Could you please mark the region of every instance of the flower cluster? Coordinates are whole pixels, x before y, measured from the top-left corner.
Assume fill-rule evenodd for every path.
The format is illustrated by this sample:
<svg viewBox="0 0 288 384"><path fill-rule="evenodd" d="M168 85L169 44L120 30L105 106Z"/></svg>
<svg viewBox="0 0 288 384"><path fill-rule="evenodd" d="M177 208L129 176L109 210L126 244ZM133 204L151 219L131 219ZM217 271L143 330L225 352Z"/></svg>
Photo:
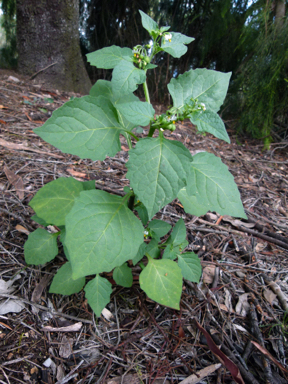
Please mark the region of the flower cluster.
<svg viewBox="0 0 288 384"><path fill-rule="evenodd" d="M151 63L150 62L150 57L148 56L146 48L149 49L150 47L150 45L149 44L144 47L143 47L140 45L135 46L133 49L133 59L134 63L138 66L139 69L146 69L147 64Z"/></svg>

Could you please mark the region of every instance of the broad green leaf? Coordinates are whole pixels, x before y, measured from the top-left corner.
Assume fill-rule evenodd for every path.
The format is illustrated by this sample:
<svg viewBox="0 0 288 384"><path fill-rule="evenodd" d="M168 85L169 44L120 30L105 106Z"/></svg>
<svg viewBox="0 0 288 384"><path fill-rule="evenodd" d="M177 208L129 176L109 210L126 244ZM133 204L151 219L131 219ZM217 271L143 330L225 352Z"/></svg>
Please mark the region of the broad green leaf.
<svg viewBox="0 0 288 384"><path fill-rule="evenodd" d="M107 156L113 156L121 149L119 137L120 133L123 132L123 127L119 124L116 110L106 97L97 97L85 96L79 99L77 98L68 102L58 109L54 111L51 118L41 127L35 129L35 132L44 140L60 149L63 152L68 153L93 160L103 160Z"/></svg>
<svg viewBox="0 0 288 384"><path fill-rule="evenodd" d="M113 272L113 278L118 285L129 288L130 287L132 286L133 281L133 277L131 269L127 264L126 262L119 267L116 267Z"/></svg>
<svg viewBox="0 0 288 384"><path fill-rule="evenodd" d="M101 312L110 301L110 296L112 292L112 287L110 282L106 279L98 275L94 279L87 283L84 289L85 291L85 297L87 298L88 302L92 309L95 313L97 317L101 317Z"/></svg>
<svg viewBox="0 0 288 384"><path fill-rule="evenodd" d="M189 244L187 240L185 240L180 244L175 245L174 243L170 243L171 239L171 236L166 243L167 245L164 251L162 258L165 259L175 260L183 251L188 245Z"/></svg>
<svg viewBox="0 0 288 384"><path fill-rule="evenodd" d="M57 242L58 233L52 234L43 229L39 228L34 231L35 232L30 233L27 240L24 245L24 252L25 260L27 264L32 264L37 265L44 264L54 259L58 253L58 249Z"/></svg>
<svg viewBox="0 0 288 384"><path fill-rule="evenodd" d="M135 67L133 63L127 62L122 60L114 69L112 75L112 89L114 94L117 94L122 96L129 93L133 92L137 89L137 85L145 82L146 78L146 74L144 70L141 70Z"/></svg>
<svg viewBox="0 0 288 384"><path fill-rule="evenodd" d="M157 65L155 65L150 63L146 65L148 66L145 67L145 71L146 70L157 68Z"/></svg>
<svg viewBox="0 0 288 384"><path fill-rule="evenodd" d="M203 112L196 112L198 113L192 115L190 119L191 123L197 126L198 131L203 132L207 132L212 134L216 137L230 143L230 139L226 131L225 126L222 120L219 115L215 112L207 110Z"/></svg>
<svg viewBox="0 0 288 384"><path fill-rule="evenodd" d="M163 253L162 258L165 259L175 260L177 257L177 252L180 253L182 253L179 250L179 246L175 246L174 248L173 244L168 244L165 249Z"/></svg>
<svg viewBox="0 0 288 384"><path fill-rule="evenodd" d="M91 190L95 189L95 180L92 180L88 181L82 182L83 188L83 190Z"/></svg>
<svg viewBox="0 0 288 384"><path fill-rule="evenodd" d="M82 277L76 280L72 280L72 270L70 262L66 262L65 264L61 266L54 277L51 285L49 291L51 293L53 293L65 295L72 295L72 294L80 292L83 287L84 287L85 283L85 277Z"/></svg>
<svg viewBox="0 0 288 384"><path fill-rule="evenodd" d="M136 133L141 134L144 132L144 131L142 127L138 126L136 128L135 127L133 131Z"/></svg>
<svg viewBox="0 0 288 384"><path fill-rule="evenodd" d="M99 68L108 69L112 69L123 60L127 60L127 57L132 57L133 53L130 48L121 48L117 46L113 45L114 46L106 47L86 55L88 61L91 65Z"/></svg>
<svg viewBox="0 0 288 384"><path fill-rule="evenodd" d="M152 237L158 240L159 241L161 237L165 236L169 231L171 229L171 225L164 221L154 219L156 220L152 220L148 225L148 227L152 232Z"/></svg>
<svg viewBox="0 0 288 384"><path fill-rule="evenodd" d="M110 81L99 79L91 88L89 94L91 96L95 97L102 96L109 99L111 101L112 101L113 95L112 88L112 84Z"/></svg>
<svg viewBox="0 0 288 384"><path fill-rule="evenodd" d="M247 218L245 213L243 207L238 189L232 174L228 171L228 167L222 163L221 159L210 153L205 152L194 155L190 168L190 174L187 187L182 189L178 194L178 198L183 205L186 212L198 216L204 215L209 211L215 211L222 215L231 215L237 217Z"/></svg>
<svg viewBox="0 0 288 384"><path fill-rule="evenodd" d="M178 309L182 291L182 275L180 267L174 262L170 260L160 260L150 259L144 270L140 274L139 278L140 286L146 293L149 298L163 305L173 308Z"/></svg>
<svg viewBox="0 0 288 384"><path fill-rule="evenodd" d="M152 258L158 258L160 255L160 251L158 247L158 241L156 239L152 239L146 246L145 250L144 251L147 256L147 254Z"/></svg>
<svg viewBox="0 0 288 384"><path fill-rule="evenodd" d="M31 220L32 220L41 225L46 227L50 224L48 223L47 222L36 215L32 215L34 216L31 216Z"/></svg>
<svg viewBox="0 0 288 384"><path fill-rule="evenodd" d="M135 257L140 245L143 241L144 229L140 221L127 206L127 196L121 197L112 195L104 191L99 190L83 191L76 200L72 209L66 217L66 232L65 243L68 249L70 259L73 271L73 278L76 279L83 276L111 271L115 267L120 266L126 261Z"/></svg>
<svg viewBox="0 0 288 384"><path fill-rule="evenodd" d="M200 279L202 272L201 264L199 259L197 255L193 252L187 252L179 255L178 256L178 264L181 269L182 273L184 279L189 280L189 281L198 283Z"/></svg>
<svg viewBox="0 0 288 384"><path fill-rule="evenodd" d="M172 27L168 26L162 26L160 29L160 30L162 33L167 31Z"/></svg>
<svg viewBox="0 0 288 384"><path fill-rule="evenodd" d="M29 204L40 218L44 220L47 223L59 226L65 225L65 217L72 208L75 199L87 186L92 188L92 183L88 184L83 183L71 177L65 178L66 177L61 177L48 183L38 191ZM95 189L95 181L94 184Z"/></svg>
<svg viewBox="0 0 288 384"><path fill-rule="evenodd" d="M186 239L186 227L183 219L181 217L175 225L168 239L165 243L166 247L163 254L163 259L167 259L174 260L178 255L182 253L183 249L188 245L188 243Z"/></svg>
<svg viewBox="0 0 288 384"><path fill-rule="evenodd" d="M147 30L151 36L152 32L152 31L156 31L159 29L158 25L153 19L143 12L144 11L139 10L139 11L141 15L142 24L143 28Z"/></svg>
<svg viewBox="0 0 288 384"><path fill-rule="evenodd" d="M190 98L195 99L205 104L206 108L212 111L217 112L223 103L226 96L230 78L232 73L224 73L206 69L203 69L199 69L191 70L177 77L172 79L168 85L168 90L172 97L174 107L181 109Z"/></svg>
<svg viewBox="0 0 288 384"><path fill-rule="evenodd" d="M143 224L144 225L146 225L149 220L148 213L146 207L141 203L139 203L141 204L134 208L138 213L139 217Z"/></svg>
<svg viewBox="0 0 288 384"><path fill-rule="evenodd" d="M170 54L175 58L179 58L184 55L187 51L187 47L186 44L188 44L195 40L195 39L182 34L181 33L171 32L172 37L171 39L171 43L168 39L166 41L164 36L162 39L161 49L166 52Z"/></svg>
<svg viewBox="0 0 288 384"><path fill-rule="evenodd" d="M160 131L158 138L146 138L138 141L135 147L129 151L129 160L126 165L128 169L127 177L130 181L130 185L146 208L150 219L163 207L174 199L177 195L180 189L184 187L186 183L187 170L190 169L190 164L192 157L188 149L182 143L165 139Z"/></svg>
<svg viewBox="0 0 288 384"><path fill-rule="evenodd" d="M140 125L145 126L149 124L150 120L154 118L155 111L150 103L146 102L136 101L134 102L117 104L119 105L117 107L120 112L126 119L136 125Z"/></svg>
<svg viewBox="0 0 288 384"><path fill-rule="evenodd" d="M69 262L70 260L69 253L65 243L66 232L66 228L64 226L61 230L61 233L59 238L63 246L63 250L66 257Z"/></svg>
<svg viewBox="0 0 288 384"><path fill-rule="evenodd" d="M118 94L114 95L112 89L112 82L105 80L98 80L90 90L90 96L96 97L101 96L106 98L111 101L111 102L116 109L117 110L118 118L119 123L129 131L131 131L138 124L133 124L126 119L119 110L118 105L124 103L140 102L138 97L135 96L132 92L128 94L123 96Z"/></svg>
<svg viewBox="0 0 288 384"><path fill-rule="evenodd" d="M182 244L186 239L186 227L183 219L182 218L178 220L173 229L171 233L171 244L172 242L174 246Z"/></svg>
<svg viewBox="0 0 288 384"><path fill-rule="evenodd" d="M145 253L146 245L147 245L144 241L140 246L136 255L133 259L132 261L134 266L144 257Z"/></svg>

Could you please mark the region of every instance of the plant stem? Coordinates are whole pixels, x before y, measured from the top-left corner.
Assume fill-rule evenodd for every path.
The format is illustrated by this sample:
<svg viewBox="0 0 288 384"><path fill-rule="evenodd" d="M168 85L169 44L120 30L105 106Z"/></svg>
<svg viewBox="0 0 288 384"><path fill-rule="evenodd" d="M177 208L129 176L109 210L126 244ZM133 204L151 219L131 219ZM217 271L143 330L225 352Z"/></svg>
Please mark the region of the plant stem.
<svg viewBox="0 0 288 384"><path fill-rule="evenodd" d="M144 84L143 82L143 87L146 101L150 104L151 104L150 99L149 92L147 84L147 79ZM155 131L155 128L152 128L150 123L150 127L149 132L147 136L148 137L152 137Z"/></svg>
<svg viewBox="0 0 288 384"><path fill-rule="evenodd" d="M128 147L130 149L132 149L132 145L131 138L128 133L125 132L125 137L127 141Z"/></svg>
<svg viewBox="0 0 288 384"><path fill-rule="evenodd" d="M150 125L150 129L148 134L147 137L152 137L154 133L156 128L152 128Z"/></svg>
<svg viewBox="0 0 288 384"><path fill-rule="evenodd" d="M150 101L149 91L148 88L147 83L147 79L144 84L143 82L143 87L146 101L150 104L151 104Z"/></svg>

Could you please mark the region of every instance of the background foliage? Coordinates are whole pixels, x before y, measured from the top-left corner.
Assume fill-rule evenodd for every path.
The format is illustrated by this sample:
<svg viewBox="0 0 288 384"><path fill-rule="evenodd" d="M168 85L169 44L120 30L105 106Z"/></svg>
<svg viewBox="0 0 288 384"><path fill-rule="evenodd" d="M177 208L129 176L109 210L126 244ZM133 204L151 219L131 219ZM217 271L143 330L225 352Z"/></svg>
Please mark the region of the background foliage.
<svg viewBox="0 0 288 384"><path fill-rule="evenodd" d="M273 139L280 140L287 136L288 116L287 110L288 100L288 91L286 79L288 78L288 47L287 0L153 0L148 1L140 0L105 0L80 0L79 30L83 57L88 53L107 46L114 45L131 47L140 42L149 43L148 33L140 27L141 23L138 8L150 15L158 24L171 26L171 30L196 38L194 42L188 46L188 52L179 62L170 55L158 55L155 63L159 68L151 73L147 81L154 101L171 104L167 90L167 85L173 77L192 68L204 68L233 73L228 96L222 114L223 119L235 120L234 128L240 133L246 132L256 138L261 138L268 143ZM2 0L1 7L3 12L2 24L6 32L6 45L1 50L0 67L16 66L16 43L15 30L16 22L15 18L16 0ZM111 80L111 69L98 69L87 64L88 73L93 83L100 78ZM279 19L278 5L282 5L282 14Z"/></svg>
<svg viewBox="0 0 288 384"><path fill-rule="evenodd" d="M1 9L3 14L1 16L1 26L4 30L5 38L3 35L3 45L0 44L0 68L5 67L16 67L17 61L16 35L16 0L2 0L1 5Z"/></svg>

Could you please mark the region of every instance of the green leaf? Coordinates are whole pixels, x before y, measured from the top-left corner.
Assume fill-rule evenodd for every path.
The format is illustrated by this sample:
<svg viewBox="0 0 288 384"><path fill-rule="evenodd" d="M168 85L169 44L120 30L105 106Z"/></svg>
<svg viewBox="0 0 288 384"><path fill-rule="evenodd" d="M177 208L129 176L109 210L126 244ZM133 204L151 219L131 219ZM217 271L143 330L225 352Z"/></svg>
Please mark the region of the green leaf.
<svg viewBox="0 0 288 384"><path fill-rule="evenodd" d="M127 60L128 56L132 57L133 53L130 48L121 48L117 46L113 45L114 46L106 47L86 55L88 61L91 65L99 68L108 69L112 69L123 60Z"/></svg>
<svg viewBox="0 0 288 384"><path fill-rule="evenodd" d="M134 129L134 131L135 133L142 134L144 131L142 127L138 126Z"/></svg>
<svg viewBox="0 0 288 384"><path fill-rule="evenodd" d="M157 219L153 220L148 224L148 228L152 231L152 237L158 240L159 241L161 237L165 236L169 231L171 229L171 225L161 220L155 220Z"/></svg>
<svg viewBox="0 0 288 384"><path fill-rule="evenodd" d="M171 39L171 43L169 40L165 40L164 36L162 39L161 49L166 52L170 54L175 58L179 58L184 55L187 51L187 46L184 44L188 44L195 40L195 39L182 34L181 33L171 32L172 37Z"/></svg>
<svg viewBox="0 0 288 384"><path fill-rule="evenodd" d="M150 103L146 102L136 101L135 102L125 103L118 104L118 109L126 119L136 125L140 125L145 126L149 124L150 120L154 118L155 111Z"/></svg>
<svg viewBox="0 0 288 384"><path fill-rule="evenodd" d="M127 206L127 195L122 198L100 190L83 191L76 200L72 209L66 217L66 232L65 243L68 249L70 259L72 266L74 279L84 276L104 272L108 272L118 266L120 266L126 261L134 258L143 240L144 229L140 221Z"/></svg>
<svg viewBox="0 0 288 384"><path fill-rule="evenodd" d="M243 207L238 189L232 174L228 171L228 167L222 163L221 159L210 153L204 152L194 156L190 167L190 174L187 187L182 189L178 194L178 198L183 205L186 212L198 216L204 215L209 211L215 211L222 215L231 215L238 217L247 218L245 213Z"/></svg>
<svg viewBox="0 0 288 384"><path fill-rule="evenodd" d="M178 220L173 229L171 235L171 244L172 242L174 246L182 244L186 239L186 227L183 219L182 218Z"/></svg>
<svg viewBox="0 0 288 384"><path fill-rule="evenodd" d="M32 264L37 265L44 264L54 259L58 252L57 241L58 233L52 234L43 229L39 228L34 231L35 232L30 233L27 240L24 245L24 250L25 260L27 264Z"/></svg>
<svg viewBox="0 0 288 384"><path fill-rule="evenodd" d="M105 97L97 97L85 96L80 99L76 98L68 102L58 109L54 111L51 118L41 127L35 129L35 132L44 140L60 149L63 152L68 153L93 160L103 160L107 156L113 156L121 149L119 137L120 133L123 132L123 128L119 123L116 109L113 106Z"/></svg>
<svg viewBox="0 0 288 384"><path fill-rule="evenodd" d="M150 259L144 270L140 274L139 278L140 286L146 293L149 298L163 305L173 308L178 309L182 291L182 275L180 267L174 262L170 260L160 260Z"/></svg>
<svg viewBox="0 0 288 384"><path fill-rule="evenodd" d="M85 297L87 298L88 302L92 309L95 313L97 317L101 317L101 312L110 301L110 296L112 292L112 286L110 282L106 279L97 275L94 279L87 283L84 289L85 291Z"/></svg>
<svg viewBox="0 0 288 384"><path fill-rule="evenodd" d="M95 189L95 180L92 180L88 181L82 182L83 188L83 190L91 190Z"/></svg>
<svg viewBox="0 0 288 384"><path fill-rule="evenodd" d="M164 251L162 258L165 259L175 260L183 251L188 245L189 244L187 240L185 240L180 244L175 245L174 243L169 243L171 242L171 238L169 238L167 242L165 244L167 245Z"/></svg>
<svg viewBox="0 0 288 384"><path fill-rule="evenodd" d="M167 31L172 27L168 26L162 26L160 29L160 30L162 33Z"/></svg>
<svg viewBox="0 0 288 384"><path fill-rule="evenodd" d="M112 84L110 81L102 80L98 80L90 90L90 95L96 97L101 96L106 98L111 101L114 107L117 111L119 124L123 126L126 130L131 131L138 124L133 124L127 120L120 112L118 105L124 103L140 102L138 97L135 96L132 92L128 94L123 96L118 94L114 95L112 89Z"/></svg>
<svg viewBox="0 0 288 384"><path fill-rule="evenodd" d="M144 241L140 246L136 255L132 260L134 266L144 257L145 253L146 245L147 245Z"/></svg>
<svg viewBox="0 0 288 384"><path fill-rule="evenodd" d="M159 29L158 25L153 19L143 12L144 11L139 10L139 11L141 15L142 24L143 28L147 30L151 36L152 32L152 31L156 31Z"/></svg>
<svg viewBox="0 0 288 384"><path fill-rule="evenodd" d="M66 228L64 227L61 228L61 233L59 238L61 243L62 243L63 246L63 250L66 257L69 262L70 260L69 253L65 243L66 232Z"/></svg>
<svg viewBox="0 0 288 384"><path fill-rule="evenodd" d="M65 225L65 217L71 209L74 203L75 198L89 185L93 184L86 184L76 180L72 177L64 178L66 177L61 177L48 183L38 191L29 204L40 218L47 223L59 226ZM95 189L95 181L94 184Z"/></svg>
<svg viewBox="0 0 288 384"><path fill-rule="evenodd" d="M188 98L197 99L201 102L205 104L206 108L212 111L217 112L223 103L226 96L230 78L232 73L224 73L206 69L203 69L199 69L191 70L177 77L177 79L172 79L168 85L168 89L172 97L174 107L181 109L186 103Z"/></svg>
<svg viewBox="0 0 288 384"><path fill-rule="evenodd" d="M131 269L127 264L126 262L119 267L116 267L113 272L113 278L118 285L129 288L130 287L132 286L133 281L133 277Z"/></svg>
<svg viewBox="0 0 288 384"><path fill-rule="evenodd" d="M122 60L114 69L112 75L112 89L114 94L123 95L133 92L137 89L137 85L145 82L146 78L146 74L144 70L141 70L135 67L133 63L127 62Z"/></svg>
<svg viewBox="0 0 288 384"><path fill-rule="evenodd" d="M76 280L72 280L72 270L70 262L66 262L65 264L61 266L54 277L51 285L49 291L51 293L53 293L65 295L72 295L72 294L80 292L83 287L84 287L85 283L85 277L82 277Z"/></svg>
<svg viewBox="0 0 288 384"><path fill-rule="evenodd" d="M89 95L95 97L102 96L109 99L111 102L113 97L112 84L110 81L100 79L92 86L90 90Z"/></svg>
<svg viewBox="0 0 288 384"><path fill-rule="evenodd" d="M149 255L152 259L157 258L160 256L160 251L158 245L158 241L156 239L152 239L149 243L150 244L146 244L146 249L145 247L144 253Z"/></svg>
<svg viewBox="0 0 288 384"><path fill-rule="evenodd" d="M150 63L146 65L148 66L145 67L145 70L157 68L158 66Z"/></svg>
<svg viewBox="0 0 288 384"><path fill-rule="evenodd" d="M36 215L32 215L34 216L31 216L31 220L32 220L41 225L46 227L50 224L48 223L47 222Z"/></svg>
<svg viewBox="0 0 288 384"><path fill-rule="evenodd" d="M199 112L195 113L191 116L190 120L193 124L197 126L198 131L203 132L207 132L212 134L216 137L230 143L230 139L226 131L225 126L222 120L218 114L212 111L207 110L204 112Z"/></svg>
<svg viewBox="0 0 288 384"><path fill-rule="evenodd" d="M174 260L177 258L177 250L179 254L180 253L182 253L179 250L179 246L174 247L173 244L168 244L166 247L162 256L163 259L167 259Z"/></svg>
<svg viewBox="0 0 288 384"><path fill-rule="evenodd" d="M157 138L145 138L137 142L136 146L129 151L129 160L126 165L128 172L126 176L130 181L131 186L139 198L146 208L150 219L163 207L174 199L181 188L185 187L187 173L192 157L188 149L181 143L177 141L171 141L164 138L162 131Z"/></svg>
<svg viewBox="0 0 288 384"><path fill-rule="evenodd" d="M182 273L184 279L189 280L189 281L198 283L200 279L202 272L201 264L199 259L197 255L193 252L187 252L179 255L178 256L178 264L181 269Z"/></svg>
<svg viewBox="0 0 288 384"><path fill-rule="evenodd" d="M148 213L146 207L141 203L139 203L141 204L136 207L135 208L136 212L137 211L141 221L142 221L143 225L146 225L149 220Z"/></svg>
<svg viewBox="0 0 288 384"><path fill-rule="evenodd" d="M188 244L186 240L186 227L183 219L181 217L175 225L168 239L165 243L166 247L163 254L163 259L169 259L174 260L183 250Z"/></svg>

